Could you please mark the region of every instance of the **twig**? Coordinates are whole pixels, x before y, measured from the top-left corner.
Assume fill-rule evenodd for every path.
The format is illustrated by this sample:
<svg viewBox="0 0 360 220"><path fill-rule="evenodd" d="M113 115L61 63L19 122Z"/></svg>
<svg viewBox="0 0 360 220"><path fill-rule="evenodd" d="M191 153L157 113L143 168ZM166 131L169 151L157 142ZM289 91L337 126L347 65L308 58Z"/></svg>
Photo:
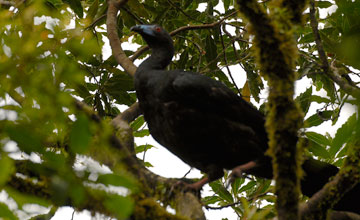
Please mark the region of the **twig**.
<svg viewBox="0 0 360 220"><path fill-rule="evenodd" d="M178 6L170 0L167 0L170 5L174 7L187 17L191 20L193 20L197 22L205 24L203 23L205 22L200 21L195 18L194 18L186 13L183 9L182 11L182 8Z"/></svg>
<svg viewBox="0 0 360 220"><path fill-rule="evenodd" d="M129 14L130 16L134 18L134 20L135 20L141 24L144 24L144 21L142 20L136 15L130 11L127 7L123 7L123 10Z"/></svg>
<svg viewBox="0 0 360 220"><path fill-rule="evenodd" d="M215 207L214 207L207 205L203 206L207 209L216 210L218 210L229 207L235 206L241 204L241 201L236 201L238 202L231 203L223 206Z"/></svg>
<svg viewBox="0 0 360 220"><path fill-rule="evenodd" d="M74 220L75 210L73 210L71 220Z"/></svg>
<svg viewBox="0 0 360 220"><path fill-rule="evenodd" d="M222 33L221 32L221 28L220 30L220 36L221 42L223 49L224 60L226 69L227 69L229 77L231 78L232 82L237 90L239 95L240 93L241 95L241 93L232 75L228 65L226 54L225 46ZM233 40L232 44L234 42Z"/></svg>
<svg viewBox="0 0 360 220"><path fill-rule="evenodd" d="M93 29L100 20L106 17L106 14L104 14L100 16L93 21L90 25L85 28L85 30L92 29Z"/></svg>
<svg viewBox="0 0 360 220"><path fill-rule="evenodd" d="M119 123L120 120L127 122L125 123L129 123L131 122L141 114L141 109L140 111L139 103L134 103L134 104L129 107L129 108L112 120L112 125L116 127L114 128L118 128L120 124Z"/></svg>
<svg viewBox="0 0 360 220"><path fill-rule="evenodd" d="M184 175L182 178L184 178L192 171L193 167L191 167Z"/></svg>
<svg viewBox="0 0 360 220"><path fill-rule="evenodd" d="M145 159L146 153L148 149L147 150L148 145L147 142L144 148L143 159L142 159L144 163L145 161Z"/></svg>
<svg viewBox="0 0 360 220"><path fill-rule="evenodd" d="M324 50L323 46L318 29L318 23L316 19L315 14L316 13L314 0L311 0L310 3L310 22L314 36L315 36L315 41L319 55L320 59L322 63L322 69L326 72L330 71L329 70L329 64L327 60L327 57Z"/></svg>
<svg viewBox="0 0 360 220"><path fill-rule="evenodd" d="M14 100L21 106L22 106L25 100L26 99L17 92L18 91L12 90L7 92L10 97Z"/></svg>

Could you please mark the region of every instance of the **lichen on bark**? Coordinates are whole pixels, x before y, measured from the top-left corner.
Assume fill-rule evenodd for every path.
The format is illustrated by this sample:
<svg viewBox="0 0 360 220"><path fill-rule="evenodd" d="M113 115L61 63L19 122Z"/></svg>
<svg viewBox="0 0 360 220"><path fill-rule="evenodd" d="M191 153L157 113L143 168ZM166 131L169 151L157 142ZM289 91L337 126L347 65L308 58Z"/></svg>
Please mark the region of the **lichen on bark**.
<svg viewBox="0 0 360 220"><path fill-rule="evenodd" d="M301 160L297 151L298 134L298 130L302 125L303 115L293 99L294 93L294 84L296 77L295 70L295 62L297 55L296 41L293 39L292 24L288 21L284 21L283 17L295 17L286 13L298 13L298 10L289 10L285 7L277 10L273 10L271 15L265 12L264 8L255 1L237 0L238 8L243 15L251 24L250 33L254 35L253 46L253 50L262 75L268 82L269 88L269 94L267 106L268 112L266 123L266 127L269 137L269 149L267 153L273 158L273 163L274 177L276 181L275 192L278 198L276 205L279 219L298 219L298 200L300 192L299 188L300 166ZM282 5L280 1L276 3ZM298 7L302 9L305 7Z"/></svg>

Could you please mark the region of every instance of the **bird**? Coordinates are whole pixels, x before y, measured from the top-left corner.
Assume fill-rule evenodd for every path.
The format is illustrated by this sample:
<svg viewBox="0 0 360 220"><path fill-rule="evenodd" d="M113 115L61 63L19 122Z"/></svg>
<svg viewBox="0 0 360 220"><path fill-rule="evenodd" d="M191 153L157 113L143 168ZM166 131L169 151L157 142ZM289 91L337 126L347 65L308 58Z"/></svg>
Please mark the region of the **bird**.
<svg viewBox="0 0 360 220"><path fill-rule="evenodd" d="M170 34L159 25L142 25L131 26L131 30L140 34L151 50L151 55L138 66L134 76L135 89L140 108L148 125L150 133L156 141L189 165L198 169L205 173L206 177L195 183L189 185L190 188L198 189L208 182L221 178L224 174L224 170L232 170L233 175L237 177L245 173L259 177L271 179L273 175L272 171L271 158L265 154L268 148L268 137L265 127L265 116L251 104L244 100L221 82L199 73L181 70L166 70L174 55L174 46ZM310 197L325 185L339 170L336 166L310 158L305 160L302 166L305 174L301 182L302 193ZM349 197L341 200L335 208L344 211L352 211L360 214L360 208L354 205L353 199L357 199L356 195L360 195L360 186L356 186L352 191L356 193L348 193Z"/></svg>

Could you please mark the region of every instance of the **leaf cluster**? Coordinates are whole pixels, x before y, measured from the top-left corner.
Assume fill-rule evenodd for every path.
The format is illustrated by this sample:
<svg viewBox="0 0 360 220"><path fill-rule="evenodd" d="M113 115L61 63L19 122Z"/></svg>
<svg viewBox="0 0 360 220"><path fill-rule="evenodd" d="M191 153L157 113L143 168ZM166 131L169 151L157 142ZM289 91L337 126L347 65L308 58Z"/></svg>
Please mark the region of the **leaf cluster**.
<svg viewBox="0 0 360 220"><path fill-rule="evenodd" d="M26 209L26 204L36 204L47 208L52 216L58 207L69 205L78 210L84 209L123 219L131 215L134 205L131 194L138 191L136 182L127 172L125 164L118 165L109 173L103 174L84 160L81 170L75 167L83 157L88 159L95 154L102 160L98 166L112 164L121 159L121 154L114 154L108 141L113 132L109 122L126 107L136 102L133 80L116 62L109 52L105 22L108 5L105 0L31 0L10 7L0 4L0 168L0 189L18 205L13 209L0 201L0 218L19 219L17 214L20 209L28 217L34 215ZM208 28L195 28L180 32L173 36L176 54L169 68L199 72L222 82L245 99L261 105L265 102L266 85L252 54L253 46L247 23L234 14L234 3L230 0L192 0L132 0L122 7L118 16L118 32L121 42L132 45L125 52L129 58L137 53L135 44L144 45L142 38L129 30L132 26L139 23L160 24L169 32L185 26L212 24L226 17L222 23ZM344 106L356 106L359 102L339 87L323 72L308 14L304 14L304 24L296 28L294 35L299 50L296 65L299 80L307 89L295 99L306 116L302 135L308 138L310 143L307 153L320 159L340 166L347 154L348 144L352 137L355 124L360 122L353 107L350 118ZM317 18L322 27L320 31L328 61L333 64L348 83L358 88L359 78L360 2L347 0L343 1L317 1L318 12L337 6L337 11ZM210 183L214 195L202 198L205 205L219 207L230 205L240 218L253 219L272 218L275 214L273 188L271 181L253 177L237 179L229 190L223 186L226 178ZM139 117L131 123L134 137L139 138L150 136L143 117ZM80 100L90 106L105 123L98 123L85 112L76 107L75 100ZM327 123L336 124L341 117L347 118L334 134L317 131L316 127ZM134 152L144 154L154 146L151 145L137 145ZM269 9L268 1L261 1L263 8ZM108 190L112 187L122 188L114 193ZM139 59L144 59L149 53L140 53ZM151 163L143 158L145 166L152 167ZM242 83L235 81L239 76L245 79Z"/></svg>

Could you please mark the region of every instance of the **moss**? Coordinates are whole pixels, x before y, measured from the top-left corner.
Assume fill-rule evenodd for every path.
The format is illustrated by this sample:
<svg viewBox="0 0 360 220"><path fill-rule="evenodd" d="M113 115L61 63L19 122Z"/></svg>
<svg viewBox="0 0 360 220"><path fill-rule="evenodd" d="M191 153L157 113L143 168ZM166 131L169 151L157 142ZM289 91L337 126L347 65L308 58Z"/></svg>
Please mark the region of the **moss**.
<svg viewBox="0 0 360 220"><path fill-rule="evenodd" d="M147 199L139 200L137 203L134 210L133 217L136 220L151 220L155 219L160 220L188 220L190 219L181 216L170 214L153 199L151 198L145 198Z"/></svg>
<svg viewBox="0 0 360 220"><path fill-rule="evenodd" d="M279 1L274 1L272 2L274 6L275 7L284 9L286 12L286 17L283 18L287 20L287 21L291 21L294 24L301 24L303 21L302 17L303 18L302 14L308 2L307 0L277 0Z"/></svg>
<svg viewBox="0 0 360 220"><path fill-rule="evenodd" d="M293 99L294 91L294 83L296 76L294 71L297 54L296 42L293 38L292 23L287 19L290 17L297 20L304 7L303 1L298 5L293 1L276 1L279 6L273 5L271 18L265 11L256 1L237 0L238 6L242 14L250 21L251 25L250 33L254 34L254 51L262 76L268 80L269 87L268 110L267 120L265 125L269 136L269 149L267 153L272 156L274 175L276 182L275 190L278 197L277 203L277 207L279 214L287 219L297 219L297 207L299 191L300 159L297 152L298 130L302 125L303 115Z"/></svg>

